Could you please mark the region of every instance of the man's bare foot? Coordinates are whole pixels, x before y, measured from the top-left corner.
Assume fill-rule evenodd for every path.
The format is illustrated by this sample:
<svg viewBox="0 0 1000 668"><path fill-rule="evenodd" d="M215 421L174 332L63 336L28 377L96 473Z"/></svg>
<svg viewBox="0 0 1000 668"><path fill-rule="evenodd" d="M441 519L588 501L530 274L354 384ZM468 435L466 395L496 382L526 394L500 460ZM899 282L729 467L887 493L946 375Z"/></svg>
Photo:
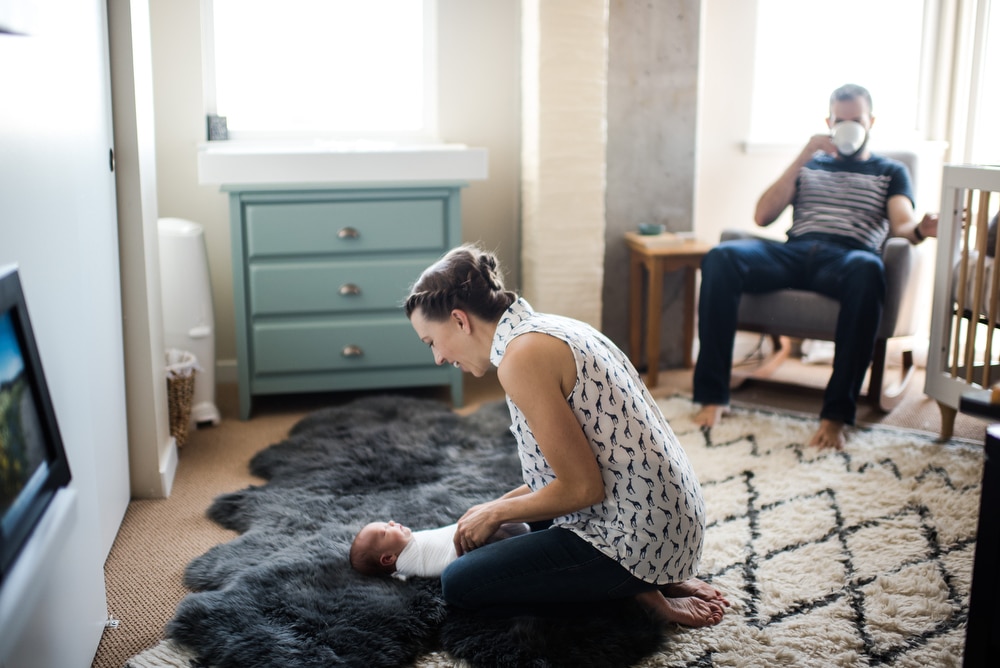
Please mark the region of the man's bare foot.
<svg viewBox="0 0 1000 668"><path fill-rule="evenodd" d="M709 602L693 596L681 598L667 598L657 590L637 595L636 600L660 620L667 623L676 623L691 627L703 627L718 624L724 616L724 610L721 604L715 601Z"/></svg>
<svg viewBox="0 0 1000 668"><path fill-rule="evenodd" d="M724 405L718 405L706 404L691 418L695 424L702 427L710 428L720 421L723 415L728 412L728 407Z"/></svg>
<svg viewBox="0 0 1000 668"><path fill-rule="evenodd" d="M673 598L695 597L708 602L717 602L727 607L731 605L720 590L697 578L692 578L686 581L678 583L671 583L660 588L661 593L666 597Z"/></svg>
<svg viewBox="0 0 1000 668"><path fill-rule="evenodd" d="M833 449L839 451L843 450L846 443L846 438L844 432L845 426L843 422L827 419L821 419L819 428L814 434L809 442L809 446L813 446L819 449Z"/></svg>

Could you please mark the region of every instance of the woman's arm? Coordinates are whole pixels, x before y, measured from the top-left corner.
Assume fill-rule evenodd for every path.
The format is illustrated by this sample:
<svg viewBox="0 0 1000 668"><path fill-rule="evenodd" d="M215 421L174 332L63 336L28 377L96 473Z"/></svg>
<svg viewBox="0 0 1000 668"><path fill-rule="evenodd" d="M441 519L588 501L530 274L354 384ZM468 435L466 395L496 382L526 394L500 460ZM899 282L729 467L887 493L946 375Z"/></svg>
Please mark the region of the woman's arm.
<svg viewBox="0 0 1000 668"><path fill-rule="evenodd" d="M530 493L530 488L525 484L524 484L508 492L499 498L506 499L513 498L519 496Z"/></svg>
<svg viewBox="0 0 1000 668"><path fill-rule="evenodd" d="M605 493L603 478L589 442L566 399L576 383L576 367L570 348L565 342L545 334L531 333L516 338L509 344L497 375L506 393L522 411L542 452L557 477L538 491L530 492L527 487L519 488L498 499L470 508L459 521L455 541L459 554L482 545L504 522L529 522L554 518L585 508L603 500Z"/></svg>

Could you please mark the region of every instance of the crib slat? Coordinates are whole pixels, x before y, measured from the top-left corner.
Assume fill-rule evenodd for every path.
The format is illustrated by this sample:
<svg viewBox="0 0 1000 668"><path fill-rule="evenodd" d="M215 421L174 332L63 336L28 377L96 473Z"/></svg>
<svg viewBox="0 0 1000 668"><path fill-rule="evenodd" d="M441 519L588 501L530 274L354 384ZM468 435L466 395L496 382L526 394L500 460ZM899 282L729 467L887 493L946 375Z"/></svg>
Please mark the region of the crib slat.
<svg viewBox="0 0 1000 668"><path fill-rule="evenodd" d="M996 263L996 256L994 253L989 301L985 308L987 315L987 326L986 347L983 366L982 387L988 388L992 385L991 374L992 344L996 318L998 286L1000 286L1000 274L997 270ZM984 232L984 237L988 235L989 208L991 191L979 191L979 206L977 224ZM982 254L986 255L985 247Z"/></svg>
<svg viewBox="0 0 1000 668"><path fill-rule="evenodd" d="M956 296L957 302L952 331L952 353L951 376L954 378L958 376L958 364L960 347L961 327L964 317L966 294L965 286L967 285L969 260L969 241L971 226L968 219L968 213L971 209L973 192L967 189L965 205L961 211L956 212L955 219L959 221L962 226L962 238L960 245L959 289Z"/></svg>
<svg viewBox="0 0 1000 668"><path fill-rule="evenodd" d="M985 290L985 270L987 231L986 226L981 224L980 219L984 219L984 211L981 206L976 221L976 244L975 249L977 253L974 276L974 289L972 309L968 325L967 342L965 354L966 364L966 381L970 383L974 382L976 325L982 312L983 297ZM971 224L973 208L968 209ZM982 196L980 192L980 205Z"/></svg>

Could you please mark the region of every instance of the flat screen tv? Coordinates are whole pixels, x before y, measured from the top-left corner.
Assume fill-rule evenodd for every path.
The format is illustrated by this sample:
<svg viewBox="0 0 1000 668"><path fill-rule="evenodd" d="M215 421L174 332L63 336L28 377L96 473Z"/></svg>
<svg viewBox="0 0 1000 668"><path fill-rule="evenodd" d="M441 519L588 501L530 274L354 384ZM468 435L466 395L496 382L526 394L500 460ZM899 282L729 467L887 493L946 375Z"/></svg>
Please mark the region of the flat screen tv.
<svg viewBox="0 0 1000 668"><path fill-rule="evenodd" d="M38 353L18 272L16 266L0 267L0 584L5 580L19 553L59 488L67 485L71 478L70 471Z"/></svg>

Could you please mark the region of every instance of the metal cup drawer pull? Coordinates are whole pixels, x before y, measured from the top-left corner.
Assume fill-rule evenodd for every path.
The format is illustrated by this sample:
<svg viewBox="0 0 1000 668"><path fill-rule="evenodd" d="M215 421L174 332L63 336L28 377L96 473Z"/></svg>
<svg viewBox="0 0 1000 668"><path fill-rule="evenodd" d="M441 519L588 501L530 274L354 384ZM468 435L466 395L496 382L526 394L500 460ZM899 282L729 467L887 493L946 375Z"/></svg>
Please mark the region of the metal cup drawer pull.
<svg viewBox="0 0 1000 668"><path fill-rule="evenodd" d="M357 296L361 294L361 288L357 285L353 283L346 283L341 285L338 291L340 296Z"/></svg>
<svg viewBox="0 0 1000 668"><path fill-rule="evenodd" d="M339 239L355 239L359 238L360 234L356 228L347 226L342 228L338 231L337 235Z"/></svg>
<svg viewBox="0 0 1000 668"><path fill-rule="evenodd" d="M342 356L348 358L353 358L362 357L364 354L363 350L361 347L354 345L347 345L342 350Z"/></svg>

